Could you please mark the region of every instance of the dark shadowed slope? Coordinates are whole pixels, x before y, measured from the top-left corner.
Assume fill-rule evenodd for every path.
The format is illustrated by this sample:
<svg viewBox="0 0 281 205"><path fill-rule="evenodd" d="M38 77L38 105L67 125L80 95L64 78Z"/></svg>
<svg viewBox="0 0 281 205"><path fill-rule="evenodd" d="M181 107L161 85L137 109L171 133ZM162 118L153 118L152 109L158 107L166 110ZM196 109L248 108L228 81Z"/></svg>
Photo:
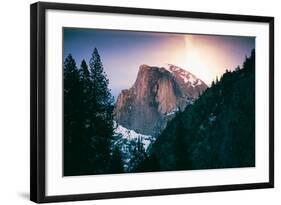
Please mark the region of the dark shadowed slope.
<svg viewBox="0 0 281 205"><path fill-rule="evenodd" d="M165 129L152 146L150 156L139 166L138 171L143 171L197 169L229 168L240 167L250 167L255 166L255 54L253 50L251 56L246 58L242 69L238 68L232 72L226 71L220 80L214 83L192 105L188 105L183 112L178 112L173 120L169 122Z"/></svg>

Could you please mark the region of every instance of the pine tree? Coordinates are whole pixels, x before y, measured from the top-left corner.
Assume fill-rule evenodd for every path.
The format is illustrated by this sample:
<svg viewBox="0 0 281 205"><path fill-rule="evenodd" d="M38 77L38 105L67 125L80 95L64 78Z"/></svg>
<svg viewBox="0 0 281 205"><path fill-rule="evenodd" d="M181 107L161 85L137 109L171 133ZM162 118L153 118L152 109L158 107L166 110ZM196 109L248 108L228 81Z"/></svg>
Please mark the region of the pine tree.
<svg viewBox="0 0 281 205"><path fill-rule="evenodd" d="M215 86L215 82L213 81L212 80L211 87L214 87Z"/></svg>
<svg viewBox="0 0 281 205"><path fill-rule="evenodd" d="M66 126L73 124L77 125L77 122L76 117L78 116L80 100L76 98L80 96L80 92L81 86L79 80L79 73L77 68L76 63L71 54L69 54L65 60L64 65L64 116L66 124ZM68 128L70 129L65 129L67 141L71 143L73 137L71 134L71 129L73 128L72 126Z"/></svg>
<svg viewBox="0 0 281 205"><path fill-rule="evenodd" d="M112 153L111 162L111 172L114 173L123 173L124 171L123 161L122 158L120 150L118 146L117 146L113 149Z"/></svg>
<svg viewBox="0 0 281 205"><path fill-rule="evenodd" d="M240 66L238 65L235 69L236 72L240 70L241 70Z"/></svg>
<svg viewBox="0 0 281 205"><path fill-rule="evenodd" d="M88 69L88 66L85 60L83 59L81 63L79 72L80 74L80 80L84 83L85 83L89 82L90 78L90 73ZM87 85L83 85L86 87L90 86L89 85L89 84Z"/></svg>
<svg viewBox="0 0 281 205"><path fill-rule="evenodd" d="M102 173L110 171L110 150L112 137L114 132L113 117L113 98L108 87L109 81L104 71L100 56L97 49L95 48L92 54L91 58L89 62L90 74L90 92L89 94L91 103L88 108L91 113L90 120L89 118L91 131L90 143L95 153L94 157L90 160L93 162L95 169L94 171L98 173Z"/></svg>
<svg viewBox="0 0 281 205"><path fill-rule="evenodd" d="M90 108L91 106L91 88L90 73L86 61L83 59L81 63L79 72L80 76L81 85L82 85L83 105L81 107L81 115L83 115L83 124L85 125L85 129L88 129L90 126L90 117L92 113Z"/></svg>
<svg viewBox="0 0 281 205"><path fill-rule="evenodd" d="M75 173L75 166L80 166L81 161L83 157L83 143L80 137L80 132L82 128L82 123L81 119L80 110L82 103L81 98L82 100L81 91L82 87L79 78L79 72L77 68L76 63L71 54L69 54L65 60L64 65L64 157L65 155L64 162L64 175L71 175Z"/></svg>
<svg viewBox="0 0 281 205"><path fill-rule="evenodd" d="M112 104L113 102L113 98L108 87L109 81L104 71L103 72L103 67L100 56L97 49L95 48L92 54L91 58L89 62L90 72L90 77L92 81L93 85L92 89L93 93L93 100L94 100L100 105L102 105L107 106Z"/></svg>
<svg viewBox="0 0 281 205"><path fill-rule="evenodd" d="M138 137L136 144L136 146L134 148L129 165L129 171L132 172L136 170L141 163L142 162L144 161L147 156L146 157L146 153L143 145L142 138L140 137Z"/></svg>
<svg viewBox="0 0 281 205"><path fill-rule="evenodd" d="M216 76L215 84L217 85L219 81L218 78L218 76Z"/></svg>

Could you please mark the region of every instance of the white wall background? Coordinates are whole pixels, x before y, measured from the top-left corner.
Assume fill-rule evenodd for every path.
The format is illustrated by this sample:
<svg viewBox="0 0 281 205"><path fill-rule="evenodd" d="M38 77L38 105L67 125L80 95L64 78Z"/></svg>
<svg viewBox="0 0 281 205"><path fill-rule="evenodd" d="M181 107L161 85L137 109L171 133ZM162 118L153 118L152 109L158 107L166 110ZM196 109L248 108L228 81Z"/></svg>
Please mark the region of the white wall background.
<svg viewBox="0 0 281 205"><path fill-rule="evenodd" d="M29 200L29 4L35 1L26 0L9 0L1 2L0 11L0 108L0 204L32 204ZM279 1L237 0L228 1L222 0L195 0L191 1L185 0L175 0L171 1L157 0L140 0L136 1L124 0L97 0L93 1L89 0L80 1L76 0L60 0L61 2L93 4L136 7L209 12L228 13L258 15L267 15L275 17L275 96L275 165L276 189L237 191L213 193L194 194L135 198L77 202L71 202L66 204L101 204L99 205L120 204L178 204L226 204L230 205L235 204L279 204L281 199L281 180L280 176L281 170L281 165L280 161L281 149L280 150L281 141L279 137L281 130L279 124L281 121L281 95L279 91L281 84L281 70L277 68L281 67L280 55L281 17Z"/></svg>

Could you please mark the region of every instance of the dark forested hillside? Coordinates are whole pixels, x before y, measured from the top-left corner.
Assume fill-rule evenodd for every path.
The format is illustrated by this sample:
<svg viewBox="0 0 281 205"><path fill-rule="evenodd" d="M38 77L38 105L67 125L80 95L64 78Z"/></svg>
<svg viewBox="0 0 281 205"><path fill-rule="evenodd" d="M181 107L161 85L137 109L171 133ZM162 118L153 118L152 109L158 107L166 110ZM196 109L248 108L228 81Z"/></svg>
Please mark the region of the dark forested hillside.
<svg viewBox="0 0 281 205"><path fill-rule="evenodd" d="M151 147L150 155L142 162L136 171L152 171L194 169L228 168L235 167L250 167L255 166L255 51L253 50L250 57L246 57L245 61L242 68L238 67L233 72L226 71L220 80L216 80L193 104L188 106L183 112L178 112L175 118L168 124L166 128Z"/></svg>

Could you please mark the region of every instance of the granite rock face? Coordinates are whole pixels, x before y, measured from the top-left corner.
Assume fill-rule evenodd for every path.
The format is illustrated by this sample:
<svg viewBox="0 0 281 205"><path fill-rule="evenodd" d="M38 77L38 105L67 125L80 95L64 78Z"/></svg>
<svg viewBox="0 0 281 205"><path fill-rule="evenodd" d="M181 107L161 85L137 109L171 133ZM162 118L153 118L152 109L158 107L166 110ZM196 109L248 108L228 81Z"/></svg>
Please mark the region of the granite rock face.
<svg viewBox="0 0 281 205"><path fill-rule="evenodd" d="M189 72L174 65L169 64L161 67L142 65L140 66L136 80L134 84L130 89L122 90L117 99L116 105L114 110L116 122L127 128L143 134L155 136L159 134L160 131L164 129L167 123L173 116L177 110L183 110L186 106L194 101L208 86L201 80Z"/></svg>

